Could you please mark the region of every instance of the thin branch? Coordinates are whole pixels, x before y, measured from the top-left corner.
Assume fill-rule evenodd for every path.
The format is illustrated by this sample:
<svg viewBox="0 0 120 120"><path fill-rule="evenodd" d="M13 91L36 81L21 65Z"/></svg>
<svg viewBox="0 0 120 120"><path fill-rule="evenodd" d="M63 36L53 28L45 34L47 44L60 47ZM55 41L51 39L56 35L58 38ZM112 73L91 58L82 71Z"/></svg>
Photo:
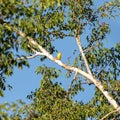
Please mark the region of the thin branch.
<svg viewBox="0 0 120 120"><path fill-rule="evenodd" d="M44 57L44 53L39 52L37 51L29 45L28 46L35 54L28 56L17 58L16 60L29 59L35 58L36 57L40 55L43 55Z"/></svg>
<svg viewBox="0 0 120 120"><path fill-rule="evenodd" d="M67 93L65 97L66 99L70 93L72 86L73 83L76 79L77 74L76 72L72 80L71 81L70 85L69 85ZM90 85L94 83L92 82L90 82L92 83L85 81L87 82L82 82L79 84L89 84Z"/></svg>
<svg viewBox="0 0 120 120"><path fill-rule="evenodd" d="M45 55L43 53L37 52L35 54L28 56L17 58L16 60L29 59L35 58L36 57L40 55Z"/></svg>
<svg viewBox="0 0 120 120"><path fill-rule="evenodd" d="M107 114L102 118L99 120L104 120L106 118L110 115L116 112L119 112L119 109L112 111Z"/></svg>
<svg viewBox="0 0 120 120"><path fill-rule="evenodd" d="M67 94L66 94L65 98L67 98L71 90L73 82L76 80L77 73L76 72L71 82L69 87L68 88Z"/></svg>
<svg viewBox="0 0 120 120"><path fill-rule="evenodd" d="M112 105L114 105L112 106L116 109L120 108L120 107L117 103L112 97L112 96L109 95L109 94L104 88L101 82L95 78L90 74L89 74L78 68L71 66L70 66L66 64L65 64L59 60L58 60L50 54L49 53L48 51L47 51L33 39L31 37L27 37L24 33L15 28L14 27L14 31L18 33L21 37L26 37L26 38L29 42L31 44L34 46L37 46L42 53L44 53L45 56L59 65L67 70L73 71L80 74L86 78L94 83L96 87L100 90L110 103ZM78 38L80 37L78 37L77 40L79 40Z"/></svg>
<svg viewBox="0 0 120 120"><path fill-rule="evenodd" d="M97 43L97 44L90 47L83 50L84 53L90 51L91 49L99 46L99 43Z"/></svg>
<svg viewBox="0 0 120 120"><path fill-rule="evenodd" d="M79 84L85 84L90 85L94 83L92 82L91 82L85 81L87 82L82 82Z"/></svg>
<svg viewBox="0 0 120 120"><path fill-rule="evenodd" d="M29 114L29 120L31 120L31 117L38 118L39 116L35 111L35 110L28 107L29 106L25 106L23 107Z"/></svg>
<svg viewBox="0 0 120 120"><path fill-rule="evenodd" d="M81 36L77 35L76 40L78 46L81 53L83 59L85 63L88 73L92 76L93 76L89 66L88 63L88 62L85 55L83 50L82 47L80 37Z"/></svg>

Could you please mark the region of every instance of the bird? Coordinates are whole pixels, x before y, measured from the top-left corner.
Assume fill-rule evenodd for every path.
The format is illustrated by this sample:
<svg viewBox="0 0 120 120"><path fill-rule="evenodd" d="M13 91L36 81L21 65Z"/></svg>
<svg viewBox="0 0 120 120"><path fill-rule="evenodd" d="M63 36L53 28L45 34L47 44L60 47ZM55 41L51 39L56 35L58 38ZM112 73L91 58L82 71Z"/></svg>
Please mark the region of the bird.
<svg viewBox="0 0 120 120"><path fill-rule="evenodd" d="M57 60L61 60L62 52L59 52L56 57Z"/></svg>

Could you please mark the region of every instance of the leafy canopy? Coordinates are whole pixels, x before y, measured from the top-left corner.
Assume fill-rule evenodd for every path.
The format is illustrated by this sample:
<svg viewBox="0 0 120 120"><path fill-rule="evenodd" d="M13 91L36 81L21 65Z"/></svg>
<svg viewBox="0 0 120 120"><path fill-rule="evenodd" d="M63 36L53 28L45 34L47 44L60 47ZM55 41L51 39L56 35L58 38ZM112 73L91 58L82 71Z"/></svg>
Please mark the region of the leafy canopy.
<svg viewBox="0 0 120 120"><path fill-rule="evenodd" d="M27 57L34 55L34 51L42 52L37 47L32 45L25 37L21 37L13 28L17 29L33 39L40 45L47 50L50 54L54 55L54 53L58 51L56 47L53 43L58 40L66 39L66 37L75 39L76 35L84 36L84 32L88 33L83 41L86 43L85 46L82 46L90 67L92 73L97 79L101 81L105 88L117 102L120 105L119 97L120 85L119 77L120 69L120 42L111 48L107 48L103 45L106 38L106 35L110 33L109 24L103 21L108 18L114 17L118 14L120 7L120 1L116 0L104 3L102 6L95 7L93 0L31 0L33 1L25 0L0 0L0 93L3 97L3 92L6 88L7 85L6 76L9 76L13 74L13 70L15 66L21 69L25 66L29 67L29 63ZM57 79L61 74L60 71L55 68L49 67L43 65L37 67L36 73L42 75L42 78L40 88L27 97L33 100L31 105L28 105L30 108L22 107L22 112L18 110L13 110L12 114L10 117L12 119L21 119L24 111L24 119L41 119L45 120L50 119L59 119L57 120L66 119L79 119L94 118L99 119L109 112L113 110L113 108L99 90L95 87L95 93L91 101L85 104L83 101L79 103L78 102L74 102L72 98L80 91L84 91L84 87L82 83L84 80L88 83L91 82L82 77L82 80L80 75L77 75L76 79L71 83L71 87L68 92L63 88L61 84L53 82L53 79ZM80 68L85 71L87 71L81 55L77 50L77 56L73 57L74 61L71 66L75 67ZM10 118L2 109L8 110L10 109L6 109L4 105L1 105L1 112L2 118ZM68 79L72 79L73 73L72 71L66 71L66 75ZM117 113L110 115L108 119L112 118L119 119L119 117ZM40 61L44 64L47 57L45 56L40 56ZM17 106L8 106L11 108L21 108ZM72 60L68 60L69 65ZM27 105L22 104L23 107ZM68 41L69 44L69 38Z"/></svg>

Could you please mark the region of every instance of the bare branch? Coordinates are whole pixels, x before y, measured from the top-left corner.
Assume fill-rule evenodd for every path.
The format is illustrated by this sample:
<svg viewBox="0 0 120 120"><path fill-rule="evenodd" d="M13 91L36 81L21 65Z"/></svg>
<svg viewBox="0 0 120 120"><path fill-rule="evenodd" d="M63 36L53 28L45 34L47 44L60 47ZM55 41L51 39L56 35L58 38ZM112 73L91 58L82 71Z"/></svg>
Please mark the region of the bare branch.
<svg viewBox="0 0 120 120"><path fill-rule="evenodd" d="M73 82L76 80L77 73L76 72L71 82L69 87L68 88L67 94L66 94L65 98L67 98L71 90Z"/></svg>
<svg viewBox="0 0 120 120"><path fill-rule="evenodd" d="M28 56L17 58L16 60L29 59L35 58L36 57L40 55L45 55L43 53L37 52L35 54Z"/></svg>
<svg viewBox="0 0 120 120"><path fill-rule="evenodd" d="M71 91L72 85L75 80L76 82L77 77L76 79L77 75L77 74L76 72L72 80L71 81L70 85L69 85L67 93L65 97L66 98L67 98ZM94 83L92 81L91 83L86 81L87 82L82 82L79 84L89 84L89 85Z"/></svg>
<svg viewBox="0 0 120 120"><path fill-rule="evenodd" d="M96 87L100 90L110 103L112 105L114 105L112 106L116 109L120 108L120 107L117 103L109 94L104 88L101 82L99 81L90 74L89 74L78 68L71 66L67 66L69 65L65 64L59 60L58 60L50 54L48 53L50 52L48 52L41 46L33 39L31 37L27 37L24 33L14 28L14 31L18 33L20 36L25 37L26 37L30 44L34 45L32 46L37 46L42 53L48 58L56 63L67 70L73 71L80 74L86 78L94 83ZM78 38L75 40L79 40L79 35Z"/></svg>
<svg viewBox="0 0 120 120"><path fill-rule="evenodd" d="M116 112L119 112L120 109L118 109L113 111L112 111L107 114L102 118L99 120L104 120L106 118L110 115Z"/></svg>
<svg viewBox="0 0 120 120"><path fill-rule="evenodd" d="M40 55L43 55L44 57L44 53L39 52L37 51L29 45L28 46L35 54L28 56L17 58L16 60L29 59L35 58L36 57Z"/></svg>
<svg viewBox="0 0 120 120"><path fill-rule="evenodd" d="M68 89L68 93L70 91L73 83L76 79L77 74L76 72L74 76Z"/></svg>
<svg viewBox="0 0 120 120"><path fill-rule="evenodd" d="M83 50L82 47L80 37L78 34L76 37L76 41L80 51L83 59L85 63L88 73L92 76L92 74L90 68L88 64L88 62L85 55Z"/></svg>
<svg viewBox="0 0 120 120"><path fill-rule="evenodd" d="M79 84L86 84L90 85L94 83L92 82L84 81L86 82L82 82Z"/></svg>
<svg viewBox="0 0 120 120"><path fill-rule="evenodd" d="M91 49L96 47L100 45L99 44L98 42L97 44L92 46L88 48L83 50L84 53L90 51Z"/></svg>

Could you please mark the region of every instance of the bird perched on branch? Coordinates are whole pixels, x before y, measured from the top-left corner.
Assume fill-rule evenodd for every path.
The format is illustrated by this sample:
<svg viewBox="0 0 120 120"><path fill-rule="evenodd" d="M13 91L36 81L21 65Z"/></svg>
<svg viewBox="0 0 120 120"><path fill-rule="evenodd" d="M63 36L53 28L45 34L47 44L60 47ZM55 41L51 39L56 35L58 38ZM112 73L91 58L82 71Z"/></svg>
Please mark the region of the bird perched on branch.
<svg viewBox="0 0 120 120"><path fill-rule="evenodd" d="M58 59L56 60L61 60L62 53L60 52L59 52L56 57Z"/></svg>

